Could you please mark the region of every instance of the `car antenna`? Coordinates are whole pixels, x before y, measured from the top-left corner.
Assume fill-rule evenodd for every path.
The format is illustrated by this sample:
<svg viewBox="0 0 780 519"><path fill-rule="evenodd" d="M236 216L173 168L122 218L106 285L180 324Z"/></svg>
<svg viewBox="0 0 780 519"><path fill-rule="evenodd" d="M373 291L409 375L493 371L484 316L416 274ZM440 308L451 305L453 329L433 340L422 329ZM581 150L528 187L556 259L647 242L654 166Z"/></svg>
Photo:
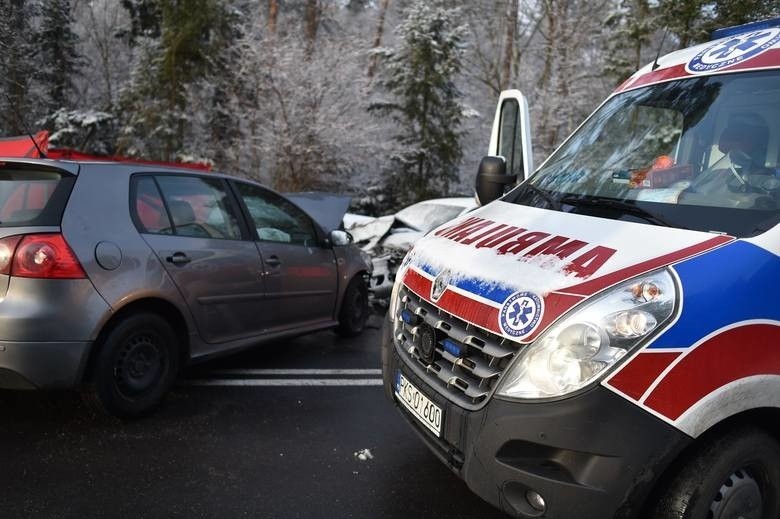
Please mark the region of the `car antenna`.
<svg viewBox="0 0 780 519"><path fill-rule="evenodd" d="M47 157L46 155L40 147L30 131L28 129L27 133L30 138L32 141L40 156L40 158L46 159Z"/></svg>
<svg viewBox="0 0 780 519"><path fill-rule="evenodd" d="M654 61L651 68L651 71L655 71L659 66L658 63L664 42L667 35L668 29L668 25L667 25L665 26L664 27L664 32Z"/></svg>
<svg viewBox="0 0 780 519"><path fill-rule="evenodd" d="M41 158L46 159L47 157L33 136L30 130L25 121L21 116L15 104L12 100L8 94L6 94L6 97L18 120L24 124L26 134L29 136L34 146L38 152Z"/></svg>

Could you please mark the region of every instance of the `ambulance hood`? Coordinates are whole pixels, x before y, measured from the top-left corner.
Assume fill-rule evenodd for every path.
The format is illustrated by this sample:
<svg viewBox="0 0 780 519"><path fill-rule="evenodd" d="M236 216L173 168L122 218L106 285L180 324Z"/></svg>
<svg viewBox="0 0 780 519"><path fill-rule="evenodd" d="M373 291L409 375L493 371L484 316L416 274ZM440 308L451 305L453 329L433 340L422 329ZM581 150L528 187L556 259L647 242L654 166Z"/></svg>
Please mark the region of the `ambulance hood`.
<svg viewBox="0 0 780 519"><path fill-rule="evenodd" d="M572 214L497 201L443 225L418 242L406 258L401 273L405 285L419 296L472 324L494 333L502 334L499 318L502 307L509 298L518 293L531 293L543 301L544 312L535 331L519 342L530 342L551 322L583 299L615 284L707 251L734 240L729 236Z"/></svg>

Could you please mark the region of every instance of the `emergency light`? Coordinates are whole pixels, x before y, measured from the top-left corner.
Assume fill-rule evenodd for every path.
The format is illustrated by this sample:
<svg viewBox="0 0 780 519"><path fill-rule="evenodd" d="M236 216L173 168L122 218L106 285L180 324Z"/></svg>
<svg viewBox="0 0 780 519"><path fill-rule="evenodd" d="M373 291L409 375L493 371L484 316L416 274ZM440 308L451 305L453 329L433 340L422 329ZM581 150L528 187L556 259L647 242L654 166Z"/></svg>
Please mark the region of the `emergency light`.
<svg viewBox="0 0 780 519"><path fill-rule="evenodd" d="M730 37L749 32L754 31L771 28L780 27L780 18L773 18L775 19L764 20L731 27L722 28L716 30L711 33L711 40L715 40Z"/></svg>

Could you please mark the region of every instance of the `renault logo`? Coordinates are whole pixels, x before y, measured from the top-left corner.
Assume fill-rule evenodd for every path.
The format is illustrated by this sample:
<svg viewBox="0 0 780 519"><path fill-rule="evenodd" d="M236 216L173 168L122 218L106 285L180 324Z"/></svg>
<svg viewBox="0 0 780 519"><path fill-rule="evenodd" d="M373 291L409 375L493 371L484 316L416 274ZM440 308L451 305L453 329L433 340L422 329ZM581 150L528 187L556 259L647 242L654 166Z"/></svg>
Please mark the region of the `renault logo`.
<svg viewBox="0 0 780 519"><path fill-rule="evenodd" d="M451 279L451 270L445 269L438 274L434 280L431 291L431 298L434 302L438 300L442 295L449 284Z"/></svg>

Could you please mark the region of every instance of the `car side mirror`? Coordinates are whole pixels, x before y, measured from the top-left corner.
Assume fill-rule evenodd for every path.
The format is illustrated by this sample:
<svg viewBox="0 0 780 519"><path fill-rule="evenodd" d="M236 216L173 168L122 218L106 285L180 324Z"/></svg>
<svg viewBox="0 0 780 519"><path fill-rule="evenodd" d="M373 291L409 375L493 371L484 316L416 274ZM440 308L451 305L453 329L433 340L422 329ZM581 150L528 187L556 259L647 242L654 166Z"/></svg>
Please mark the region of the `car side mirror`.
<svg viewBox="0 0 780 519"><path fill-rule="evenodd" d="M339 230L333 230L330 234L330 241L333 246L343 246L351 244L353 242L353 238L351 234L345 231Z"/></svg>
<svg viewBox="0 0 780 519"><path fill-rule="evenodd" d="M477 174L475 187L478 200L481 206L493 201L501 197L505 192L506 186L514 184L517 179L517 174L507 175L506 161L503 157L493 156L486 156L480 162Z"/></svg>

